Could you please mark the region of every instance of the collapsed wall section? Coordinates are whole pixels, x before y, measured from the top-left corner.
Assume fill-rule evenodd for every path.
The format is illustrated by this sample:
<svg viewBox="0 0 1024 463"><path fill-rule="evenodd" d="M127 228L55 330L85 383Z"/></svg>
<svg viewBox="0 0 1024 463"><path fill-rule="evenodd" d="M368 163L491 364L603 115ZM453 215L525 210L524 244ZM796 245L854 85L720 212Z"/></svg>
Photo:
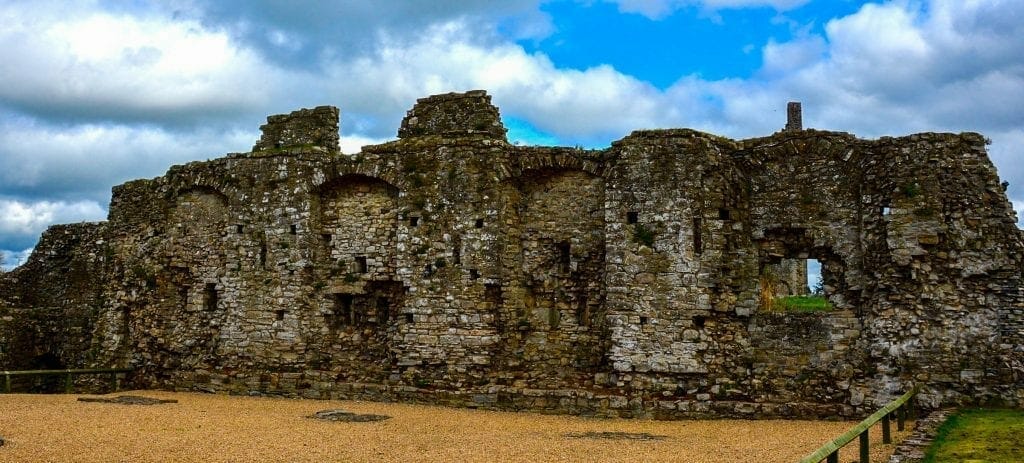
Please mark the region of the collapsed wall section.
<svg viewBox="0 0 1024 463"><path fill-rule="evenodd" d="M94 323L103 303L104 276L112 256L108 244L108 229L106 223L81 223L52 226L43 234L28 262L8 273L0 274L0 366L6 370L82 368L91 364L95 359L91 346ZM14 384L14 389L25 391L46 391L59 390L52 382L30 378Z"/></svg>

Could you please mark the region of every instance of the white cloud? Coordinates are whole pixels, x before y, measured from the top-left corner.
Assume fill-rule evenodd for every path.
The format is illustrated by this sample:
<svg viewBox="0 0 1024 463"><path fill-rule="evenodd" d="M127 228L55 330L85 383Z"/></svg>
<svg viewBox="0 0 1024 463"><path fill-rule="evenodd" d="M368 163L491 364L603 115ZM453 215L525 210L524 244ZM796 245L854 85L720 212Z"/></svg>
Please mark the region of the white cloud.
<svg viewBox="0 0 1024 463"><path fill-rule="evenodd" d="M52 115L60 113L73 119L77 115L91 115L109 119L124 118L165 120L203 113L206 118L219 113L235 113L263 105L282 84L277 78L284 72L269 72L257 54L234 43L226 32L207 28L195 21L178 21L165 17L150 17L82 10L70 14L63 8L48 9L16 2L0 8L0 20L5 26L0 31L0 58L5 64L0 69L0 100L31 113Z"/></svg>
<svg viewBox="0 0 1024 463"><path fill-rule="evenodd" d="M64 202L41 201L32 203L13 200L0 199L0 233L18 235L39 235L49 224L105 220L106 216L106 210L94 201Z"/></svg>
<svg viewBox="0 0 1024 463"><path fill-rule="evenodd" d="M34 248L29 248L19 251L13 251L0 249L0 268L4 271L8 271L27 262L28 258L31 254Z"/></svg>
<svg viewBox="0 0 1024 463"><path fill-rule="evenodd" d="M353 111L377 111L382 119L391 118L384 126L393 134L403 113L417 98L434 93L482 88L489 91L504 114L527 119L538 129L563 136L595 136L618 137L635 128L656 126L668 119L675 119L675 110L666 105L659 91L649 84L605 66L582 70L557 68L544 54L528 54L522 47L513 44L477 45L461 23L448 23L426 30L418 41L412 43L385 36L377 53L349 63L340 63L328 70L328 81L338 83L330 87L336 99L349 102Z"/></svg>
<svg viewBox="0 0 1024 463"><path fill-rule="evenodd" d="M108 201L111 186L136 178L162 175L172 164L222 156L225 151L247 151L258 137L255 120L251 131L219 130L198 130L182 133L171 132L157 127L87 124L70 127L46 125L33 119L0 118L0 185L4 186L0 194L58 198L69 200L86 198L96 201Z"/></svg>

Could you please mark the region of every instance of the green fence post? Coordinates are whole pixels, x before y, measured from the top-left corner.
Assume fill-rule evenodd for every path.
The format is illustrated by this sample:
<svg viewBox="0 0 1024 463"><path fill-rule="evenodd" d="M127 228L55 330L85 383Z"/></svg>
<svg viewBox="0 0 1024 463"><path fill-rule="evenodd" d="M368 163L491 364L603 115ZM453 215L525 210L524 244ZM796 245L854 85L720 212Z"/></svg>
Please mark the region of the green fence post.
<svg viewBox="0 0 1024 463"><path fill-rule="evenodd" d="M888 414L881 419L882 424L883 444L892 444L890 425L890 418Z"/></svg>
<svg viewBox="0 0 1024 463"><path fill-rule="evenodd" d="M5 393L11 393L12 389L11 376L8 372L5 371L5 385L4 389Z"/></svg>
<svg viewBox="0 0 1024 463"><path fill-rule="evenodd" d="M65 393L70 395L73 391L73 382L72 375L70 371L66 373L65 386Z"/></svg>
<svg viewBox="0 0 1024 463"><path fill-rule="evenodd" d="M869 428L867 428L859 435L860 451L860 463L870 463L869 448Z"/></svg>

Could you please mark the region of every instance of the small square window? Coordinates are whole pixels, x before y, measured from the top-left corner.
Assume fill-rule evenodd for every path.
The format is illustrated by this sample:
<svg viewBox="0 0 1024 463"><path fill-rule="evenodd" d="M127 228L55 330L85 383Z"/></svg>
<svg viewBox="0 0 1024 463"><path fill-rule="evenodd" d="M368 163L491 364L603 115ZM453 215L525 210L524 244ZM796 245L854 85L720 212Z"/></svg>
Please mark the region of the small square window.
<svg viewBox="0 0 1024 463"><path fill-rule="evenodd" d="M638 223L639 215L640 214L636 211L631 211L627 212L627 223L630 224L634 224Z"/></svg>
<svg viewBox="0 0 1024 463"><path fill-rule="evenodd" d="M410 217L409 220L409 226L412 227L417 227L419 222L419 217Z"/></svg>
<svg viewBox="0 0 1024 463"><path fill-rule="evenodd" d="M718 211L718 216L720 220L731 220L731 212L729 209L721 208Z"/></svg>
<svg viewBox="0 0 1024 463"><path fill-rule="evenodd" d="M475 228L483 228L484 224L484 219L476 219L475 222Z"/></svg>

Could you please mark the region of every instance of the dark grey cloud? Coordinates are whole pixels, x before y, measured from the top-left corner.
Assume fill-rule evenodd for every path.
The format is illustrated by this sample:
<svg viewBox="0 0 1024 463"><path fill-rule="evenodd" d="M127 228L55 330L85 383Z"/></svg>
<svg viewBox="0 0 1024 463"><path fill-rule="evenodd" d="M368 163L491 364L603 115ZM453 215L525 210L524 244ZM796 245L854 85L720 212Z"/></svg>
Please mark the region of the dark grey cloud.
<svg viewBox="0 0 1024 463"><path fill-rule="evenodd" d="M472 25L481 42L499 40L493 31L499 26L523 37L543 35L550 29L549 18L537 9L540 0L513 0L509 1L475 0L398 1L354 0L323 2L309 0L289 1L260 0L254 1L237 0L233 1L192 1L184 8L176 6L181 2L165 2L162 7L170 9L180 17L198 18L209 27L227 29L242 42L258 49L272 62L281 66L317 70L329 62L373 54L381 33L403 40L414 40L433 24L456 21Z"/></svg>

